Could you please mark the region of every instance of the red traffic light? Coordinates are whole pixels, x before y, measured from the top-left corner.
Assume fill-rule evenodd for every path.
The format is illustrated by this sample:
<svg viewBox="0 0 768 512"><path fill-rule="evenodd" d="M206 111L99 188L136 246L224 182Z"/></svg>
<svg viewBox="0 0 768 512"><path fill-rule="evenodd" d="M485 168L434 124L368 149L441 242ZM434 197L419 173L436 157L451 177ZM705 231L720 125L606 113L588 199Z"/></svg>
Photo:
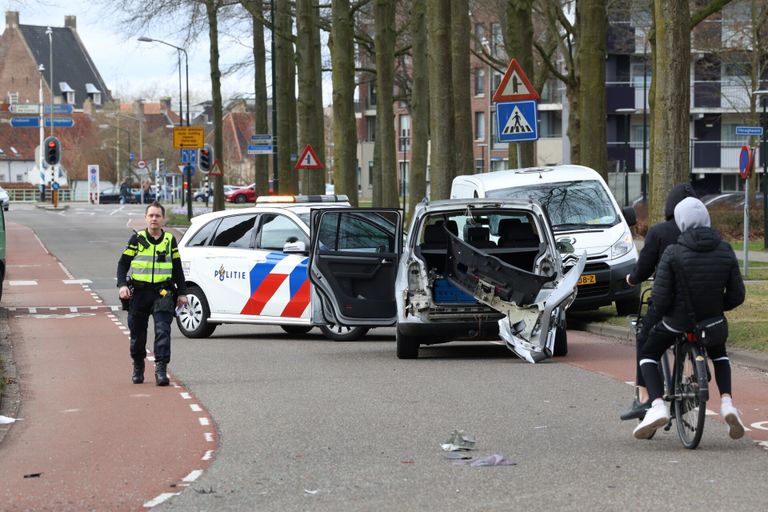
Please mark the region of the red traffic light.
<svg viewBox="0 0 768 512"><path fill-rule="evenodd" d="M50 166L54 166L59 164L61 160L61 145L60 141L57 137L51 136L44 141L45 148L44 153L44 158L45 162Z"/></svg>
<svg viewBox="0 0 768 512"><path fill-rule="evenodd" d="M52 140L51 139L48 143L48 147L54 149L57 145L56 141Z"/></svg>

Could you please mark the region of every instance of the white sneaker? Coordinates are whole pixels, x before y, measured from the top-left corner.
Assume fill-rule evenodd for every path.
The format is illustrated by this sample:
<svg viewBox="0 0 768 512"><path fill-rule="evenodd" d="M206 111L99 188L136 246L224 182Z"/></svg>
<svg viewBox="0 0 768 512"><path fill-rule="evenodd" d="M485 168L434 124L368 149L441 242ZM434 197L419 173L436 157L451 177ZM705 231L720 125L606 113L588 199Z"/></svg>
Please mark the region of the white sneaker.
<svg viewBox="0 0 768 512"><path fill-rule="evenodd" d="M667 407L665 403L660 403L662 404L655 405L648 409L642 422L634 429L633 434L636 439L647 439L651 438L657 429L667 424L671 418Z"/></svg>
<svg viewBox="0 0 768 512"><path fill-rule="evenodd" d="M737 409L731 404L721 404L721 415L729 427L729 436L733 439L739 439L743 437L745 432L745 428L741 420Z"/></svg>

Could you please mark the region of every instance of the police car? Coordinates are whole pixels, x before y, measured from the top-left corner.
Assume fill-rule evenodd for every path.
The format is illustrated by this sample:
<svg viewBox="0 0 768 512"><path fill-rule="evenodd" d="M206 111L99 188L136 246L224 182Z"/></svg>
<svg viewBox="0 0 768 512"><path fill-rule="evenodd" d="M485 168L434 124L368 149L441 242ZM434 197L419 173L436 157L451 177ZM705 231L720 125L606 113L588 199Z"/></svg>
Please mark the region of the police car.
<svg viewBox="0 0 768 512"><path fill-rule="evenodd" d="M311 330L309 310L311 292L307 274L310 210L314 208L350 208L347 197L342 195L317 196L271 196L259 198L255 207L214 212L194 217L191 225L179 242L179 249L186 281L189 305L177 318L177 325L184 335L191 338L204 338L210 336L219 324L230 323L279 325L288 334L302 334ZM362 337L369 329L365 326L344 327L330 323L319 327L326 336L335 340L352 340Z"/></svg>

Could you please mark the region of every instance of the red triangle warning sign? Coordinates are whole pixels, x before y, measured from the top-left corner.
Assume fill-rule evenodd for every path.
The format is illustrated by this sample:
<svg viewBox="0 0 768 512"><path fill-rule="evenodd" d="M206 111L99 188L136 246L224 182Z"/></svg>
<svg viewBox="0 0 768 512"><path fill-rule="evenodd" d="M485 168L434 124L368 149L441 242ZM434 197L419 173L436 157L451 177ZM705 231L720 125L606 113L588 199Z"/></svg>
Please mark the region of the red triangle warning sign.
<svg viewBox="0 0 768 512"><path fill-rule="evenodd" d="M539 95L515 58L513 58L493 97L493 101L497 103L506 102L511 102L525 100L539 100Z"/></svg>
<svg viewBox="0 0 768 512"><path fill-rule="evenodd" d="M308 144L305 148L301 156L297 161L295 168L298 169L321 169L324 167L312 147Z"/></svg>
<svg viewBox="0 0 768 512"><path fill-rule="evenodd" d="M209 172L209 176L224 176L223 171L218 161L219 160L215 160Z"/></svg>

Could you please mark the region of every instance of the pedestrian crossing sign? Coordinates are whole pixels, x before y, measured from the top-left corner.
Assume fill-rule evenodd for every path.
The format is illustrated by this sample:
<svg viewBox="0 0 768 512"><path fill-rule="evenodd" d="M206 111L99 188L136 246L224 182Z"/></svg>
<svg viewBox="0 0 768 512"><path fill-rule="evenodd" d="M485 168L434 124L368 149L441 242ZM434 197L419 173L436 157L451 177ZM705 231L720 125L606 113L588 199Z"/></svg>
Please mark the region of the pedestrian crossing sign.
<svg viewBox="0 0 768 512"><path fill-rule="evenodd" d="M537 102L533 100L522 101L499 103L496 106L497 136L499 142L508 142L531 141L538 139L537 111Z"/></svg>

